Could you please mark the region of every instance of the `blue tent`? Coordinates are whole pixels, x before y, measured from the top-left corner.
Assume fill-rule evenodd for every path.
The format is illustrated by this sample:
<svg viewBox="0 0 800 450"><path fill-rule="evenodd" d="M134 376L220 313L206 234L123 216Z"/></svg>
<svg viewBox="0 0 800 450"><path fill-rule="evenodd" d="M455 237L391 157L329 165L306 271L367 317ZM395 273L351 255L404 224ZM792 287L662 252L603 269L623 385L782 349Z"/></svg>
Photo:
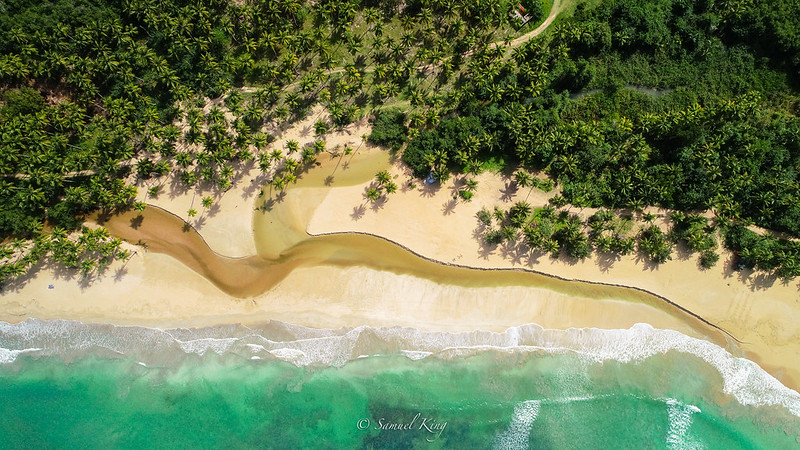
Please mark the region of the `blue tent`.
<svg viewBox="0 0 800 450"><path fill-rule="evenodd" d="M430 172L426 179L425 180L425 184L431 184L435 182L436 180L433 172Z"/></svg>

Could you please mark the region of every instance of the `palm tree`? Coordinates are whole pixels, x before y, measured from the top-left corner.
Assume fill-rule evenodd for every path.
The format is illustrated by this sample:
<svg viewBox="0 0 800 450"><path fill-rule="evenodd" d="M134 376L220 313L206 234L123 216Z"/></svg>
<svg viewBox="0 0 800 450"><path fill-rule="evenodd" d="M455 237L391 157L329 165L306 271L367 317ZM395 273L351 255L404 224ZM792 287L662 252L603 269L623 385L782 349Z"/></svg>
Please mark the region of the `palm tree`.
<svg viewBox="0 0 800 450"><path fill-rule="evenodd" d="M368 188L366 191L366 195L367 199L371 202L375 202L376 201L380 198L382 193L379 187L372 187L372 188Z"/></svg>
<svg viewBox="0 0 800 450"><path fill-rule="evenodd" d="M391 181L391 177L387 170L380 170L376 175L376 179L381 186L386 184L390 182Z"/></svg>
<svg viewBox="0 0 800 450"><path fill-rule="evenodd" d="M287 153L290 155L298 151L299 149L299 145L297 141L293 140L287 140L286 145Z"/></svg>
<svg viewBox="0 0 800 450"><path fill-rule="evenodd" d="M202 198L202 205L204 208L208 208L212 206L214 202L212 198L209 196L207 196Z"/></svg>
<svg viewBox="0 0 800 450"><path fill-rule="evenodd" d="M509 211L509 219L512 225L516 228L520 228L524 226L526 222L532 211L531 207L528 203L524 202L517 202Z"/></svg>

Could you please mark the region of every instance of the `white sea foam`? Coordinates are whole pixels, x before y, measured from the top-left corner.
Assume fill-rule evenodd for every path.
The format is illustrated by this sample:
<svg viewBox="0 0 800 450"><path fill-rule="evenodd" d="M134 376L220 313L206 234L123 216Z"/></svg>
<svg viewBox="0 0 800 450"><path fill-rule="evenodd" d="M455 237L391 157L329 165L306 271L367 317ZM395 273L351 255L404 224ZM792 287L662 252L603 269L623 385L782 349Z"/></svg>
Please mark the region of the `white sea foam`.
<svg viewBox="0 0 800 450"><path fill-rule="evenodd" d="M272 350L268 352L277 358L287 361L290 361L299 365L304 365L302 363L308 360L308 356L304 352L300 350L289 348L281 348Z"/></svg>
<svg viewBox="0 0 800 450"><path fill-rule="evenodd" d="M694 414L702 412L697 406L685 404L675 399L670 398L666 400L669 426L666 442L669 449L681 450L692 449L701 449L705 447L702 444L693 440L689 434L689 430L692 424Z"/></svg>
<svg viewBox="0 0 800 450"><path fill-rule="evenodd" d="M18 324L0 323L0 363L11 364L24 352L36 348L35 355L57 355L67 360L90 354L129 357L155 366L176 363L187 356L213 354L249 359L254 356L264 359L280 359L299 365L341 366L363 355L403 354L410 359L432 358L452 359L488 352L517 353L570 353L580 355L590 364L608 361L630 362L639 361L671 351L694 355L714 367L723 377L723 392L734 397L741 404L754 406L773 405L783 407L800 418L800 394L786 387L751 361L733 356L724 349L709 342L684 335L676 331L655 329L648 324L638 324L629 329L617 330L584 329L548 330L534 324L510 328L502 333L482 331L456 333L426 332L411 328L375 328L363 326L351 329L319 330L278 322L270 322L259 327L232 325L194 329L178 329L164 330L141 327L119 327L60 320L47 321L30 319Z"/></svg>
<svg viewBox="0 0 800 450"><path fill-rule="evenodd" d="M532 426L539 413L541 402L537 400L529 400L517 404L514 409L511 422L508 428L496 437L493 444L493 448L498 449L525 449L529 448L529 438Z"/></svg>
<svg viewBox="0 0 800 450"><path fill-rule="evenodd" d="M187 341L177 341L182 349L187 353L193 353L203 356L207 351L212 351L218 354L223 354L234 344L238 342L238 338L225 338L221 339L209 338L203 338Z"/></svg>
<svg viewBox="0 0 800 450"><path fill-rule="evenodd" d="M0 364L7 364L11 363L15 361L18 355L26 353L35 352L42 349L36 348L30 348L18 350L11 350L4 348L0 348Z"/></svg>
<svg viewBox="0 0 800 450"><path fill-rule="evenodd" d="M404 350L401 350L401 353L408 358L412 360L419 360L427 357L432 355L434 353L427 351Z"/></svg>

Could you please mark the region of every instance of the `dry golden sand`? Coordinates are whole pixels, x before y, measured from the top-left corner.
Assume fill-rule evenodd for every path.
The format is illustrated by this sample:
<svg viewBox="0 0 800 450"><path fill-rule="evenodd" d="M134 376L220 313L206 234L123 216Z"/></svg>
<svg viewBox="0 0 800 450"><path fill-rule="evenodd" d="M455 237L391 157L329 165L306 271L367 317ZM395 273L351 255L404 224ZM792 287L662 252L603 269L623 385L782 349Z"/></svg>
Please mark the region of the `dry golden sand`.
<svg viewBox="0 0 800 450"><path fill-rule="evenodd" d="M332 190L318 208L308 227L308 233L315 234L344 230L378 234L412 249L424 256L440 261L467 266L484 268L511 267L538 271L563 278L638 287L667 298L686 309L693 312L736 337L748 357L759 362L773 374L789 385L796 386L795 380L800 380L800 333L797 321L800 316L800 293L797 280L785 285L747 272L735 272L727 262L730 255L724 254L719 264L711 270L702 271L698 268L696 255L683 258L678 257L656 268L633 256L614 260L599 260L595 255L584 261L553 260L546 255L531 259L530 252L523 248L485 247L475 235L479 225L474 215L484 206L490 208L498 205L506 209L519 200L526 200L535 206L545 204L549 195L536 190L521 189L517 191L510 179L491 174L477 176L479 187L473 202L455 201L453 197L460 180L454 179L438 189L422 186L404 190L392 196L376 210L367 206L362 216L353 216L353 207L365 204L363 195L366 184ZM407 169L396 165L391 169L396 182L405 186L410 177ZM547 319L519 316L519 321L547 322ZM606 327L601 319L593 326Z"/></svg>
<svg viewBox="0 0 800 450"><path fill-rule="evenodd" d="M589 327L626 328L640 321L726 344L725 335L679 308L684 307L743 342L726 346L736 353L738 347L786 384L796 389L800 374L800 336L794 323L800 312L797 284L764 286L752 276L743 281L726 266L700 273L694 259L671 261L654 270L633 258L602 262L594 258L575 263L551 260L547 255L531 260L526 252L501 248L484 248L475 237L475 212L483 206L507 205L528 196L527 190L515 192L509 180L490 174L480 175L476 197L472 203L453 202L453 180L439 189L403 188L376 209L365 201L364 192L374 164L387 164L377 150L361 145L361 135L369 131L364 123L327 140L329 148L347 144L360 148L357 156L323 161L280 201L265 205L270 189L259 199L263 177L256 168L242 173L238 184L216 200L218 211L191 220L200 232L184 231L182 220L151 207L136 230L130 228L132 216L118 216L105 225L132 241L148 242L126 265L115 264L107 274L86 284L47 266L0 296L0 320L16 322L29 317L52 318L165 327L210 325L231 322L253 323L276 320L317 327L360 326L410 326L428 330L459 331L481 329L497 331L533 321L547 328ZM434 264L385 241L358 235L308 238L305 234L357 232L374 234L389 239L430 260L479 268L513 268L537 271L565 278L638 287L667 298L681 307L638 292L555 280L511 272L482 272ZM180 193L168 188L154 203L182 218L204 193ZM317 119L313 117L279 138L311 142L313 135L307 128ZM408 174L397 164L391 168L399 186L406 186ZM544 203L547 196L535 190L527 200L534 204ZM326 177L333 176L332 187L325 186Z"/></svg>

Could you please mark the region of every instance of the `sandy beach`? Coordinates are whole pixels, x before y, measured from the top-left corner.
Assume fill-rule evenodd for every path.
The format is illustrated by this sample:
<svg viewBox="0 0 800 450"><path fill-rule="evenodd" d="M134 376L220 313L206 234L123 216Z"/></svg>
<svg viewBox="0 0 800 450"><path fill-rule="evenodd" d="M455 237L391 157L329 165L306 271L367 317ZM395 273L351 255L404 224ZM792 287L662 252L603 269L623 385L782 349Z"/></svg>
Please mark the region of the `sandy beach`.
<svg viewBox="0 0 800 450"><path fill-rule="evenodd" d="M313 327L406 326L427 330L465 331L478 329L499 331L524 323L536 323L546 328L628 328L642 322L709 340L756 361L787 386L797 389L800 376L800 336L794 319L800 315L797 281L784 285L732 270L725 262L727 254L713 270L699 271L695 257L675 259L654 269L634 257L603 261L594 256L582 262L531 256L525 248L487 247L477 237L478 222L474 214L482 207L507 206L524 199L535 206L544 204L549 196L537 190L516 190L510 179L488 172L477 177L478 187L472 203L452 199L462 178L456 177L441 186L409 186L410 175L399 163L390 164L386 153L361 142L370 129L366 122L326 136L328 150L301 180L280 197L263 185L268 177L256 167L241 167L233 188L215 198L215 205L207 211L198 206L204 191L183 191L168 182L156 199L141 197L151 205L137 229L131 228L132 215L117 216L104 224L116 235L125 238L136 255L126 264L115 263L104 276L87 281L53 267L42 267L32 276L9 287L0 298L0 320L16 322L32 317L163 327L187 327L237 322L256 323L277 320ZM377 168L388 168L400 189L386 201L370 204L363 196ZM316 113L279 137L272 147L279 149L288 138L311 143ZM336 154L346 144L358 149L355 155ZM527 272L547 274L566 280L582 280L596 284L563 281ZM617 288L610 285L632 286L656 294ZM187 218L186 210L193 207L200 211L197 217ZM514 269L506 272L468 269Z"/></svg>

